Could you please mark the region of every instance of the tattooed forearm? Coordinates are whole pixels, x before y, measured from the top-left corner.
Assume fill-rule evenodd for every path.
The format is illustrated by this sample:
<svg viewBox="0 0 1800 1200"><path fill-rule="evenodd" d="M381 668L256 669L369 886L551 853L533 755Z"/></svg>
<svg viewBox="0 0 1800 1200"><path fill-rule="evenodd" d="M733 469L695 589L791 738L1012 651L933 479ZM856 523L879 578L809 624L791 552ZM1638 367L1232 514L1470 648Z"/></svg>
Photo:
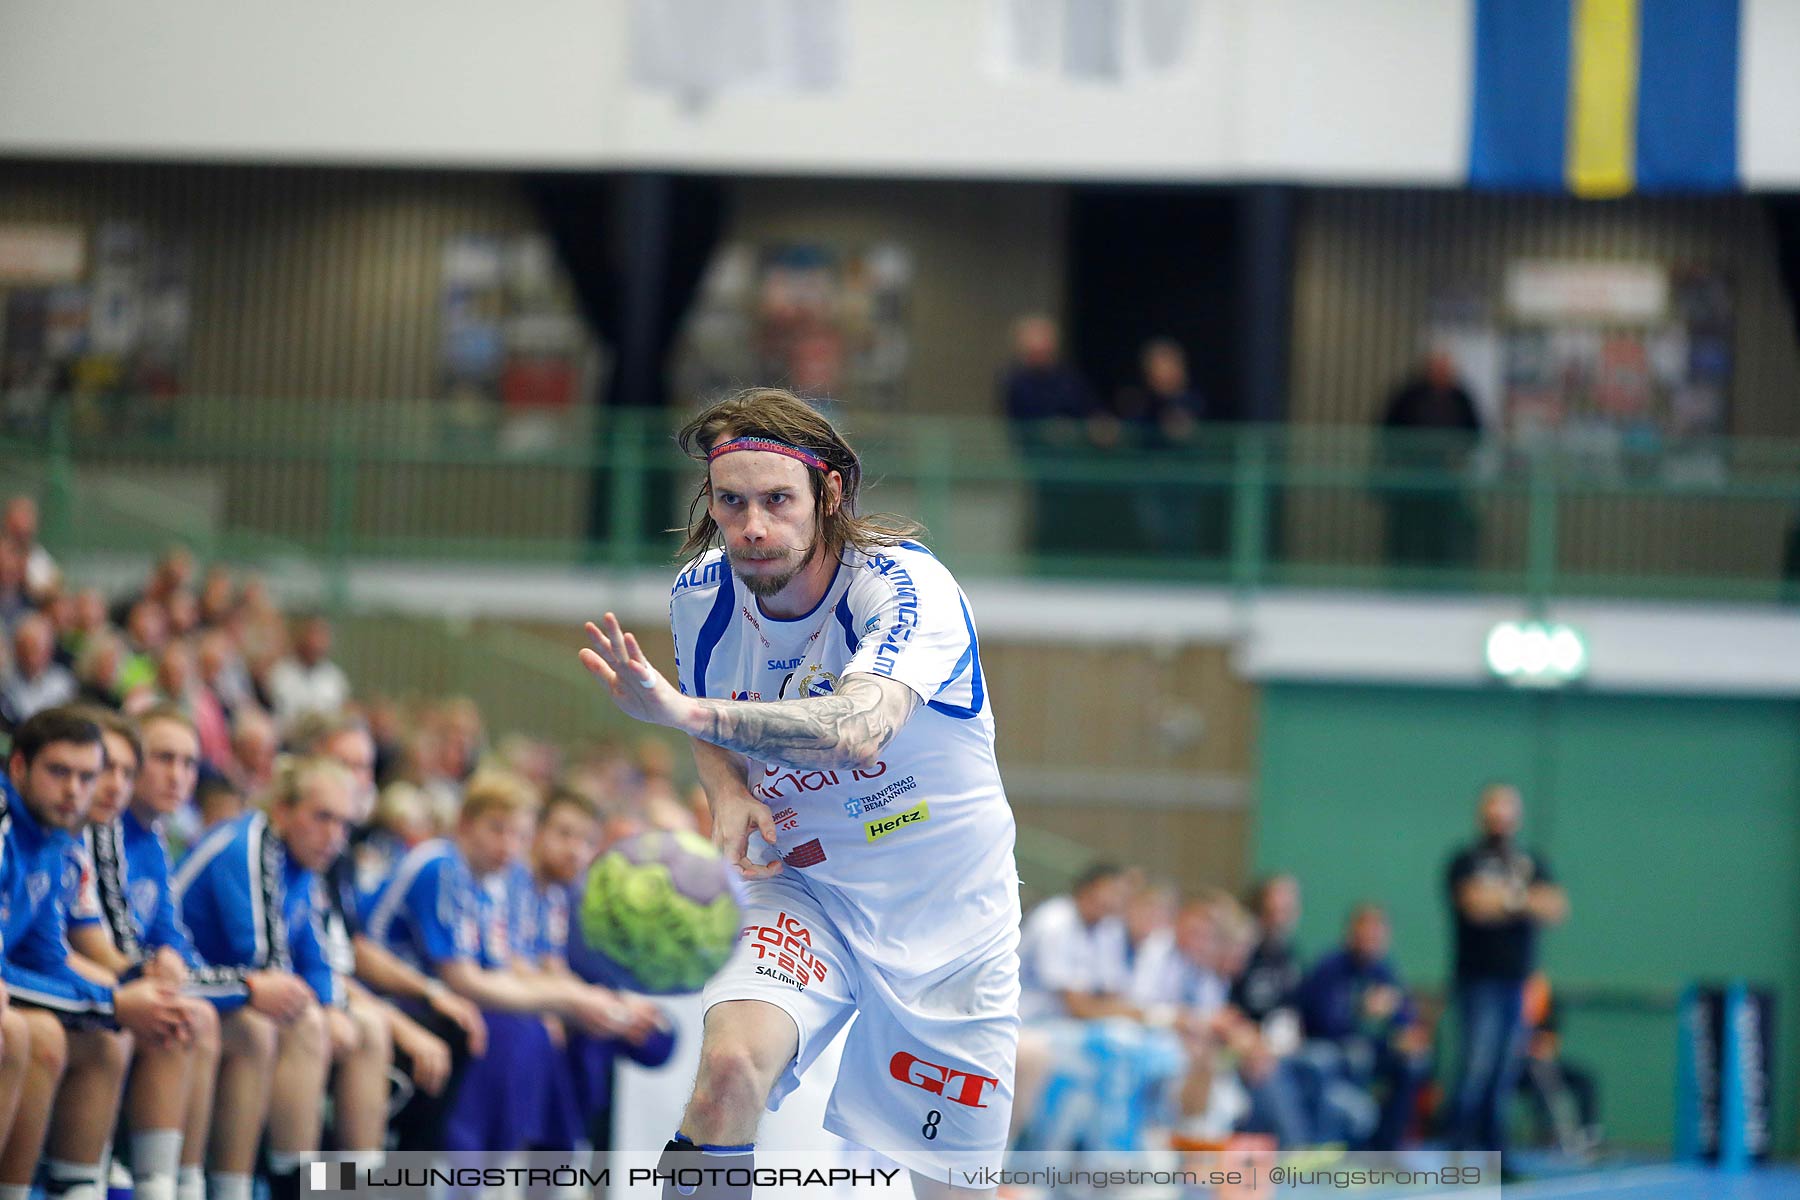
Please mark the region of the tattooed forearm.
<svg viewBox="0 0 1800 1200"><path fill-rule="evenodd" d="M871 765L894 738L919 703L917 695L905 685L859 673L846 679L836 694L823 697L765 703L697 700L697 720L689 732L704 741L766 761L788 766L830 769Z"/></svg>

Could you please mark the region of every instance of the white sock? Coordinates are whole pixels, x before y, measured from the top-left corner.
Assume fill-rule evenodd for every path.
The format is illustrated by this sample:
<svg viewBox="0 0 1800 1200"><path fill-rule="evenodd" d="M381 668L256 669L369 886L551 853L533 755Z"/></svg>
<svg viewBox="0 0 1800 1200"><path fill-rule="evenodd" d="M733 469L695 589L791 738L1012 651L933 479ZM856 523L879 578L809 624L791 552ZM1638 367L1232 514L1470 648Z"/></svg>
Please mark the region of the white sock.
<svg viewBox="0 0 1800 1200"><path fill-rule="evenodd" d="M135 1179L132 1195L134 1200L177 1200L177 1191L175 1178L167 1176L156 1176L146 1177L140 1176Z"/></svg>
<svg viewBox="0 0 1800 1200"><path fill-rule="evenodd" d="M64 1200L102 1200L102 1166L100 1162L78 1163L47 1158L44 1163L46 1175L46 1195Z"/></svg>
<svg viewBox="0 0 1800 1200"><path fill-rule="evenodd" d="M269 1168L272 1175L285 1175L298 1172L301 1166L316 1156L313 1152L299 1151L276 1151L271 1149L268 1153Z"/></svg>
<svg viewBox="0 0 1800 1200"><path fill-rule="evenodd" d="M178 1170L176 1196L177 1200L208 1200L205 1175L200 1165L184 1165Z"/></svg>
<svg viewBox="0 0 1800 1200"><path fill-rule="evenodd" d="M29 1200L31 1189L31 1184L0 1184L0 1200Z"/></svg>
<svg viewBox="0 0 1800 1200"><path fill-rule="evenodd" d="M139 1189L150 1179L166 1180L172 1186L179 1169L183 1135L180 1129L152 1129L131 1134L131 1159L133 1176Z"/></svg>
<svg viewBox="0 0 1800 1200"><path fill-rule="evenodd" d="M246 1173L211 1173L208 1178L207 1189L209 1200L252 1200L252 1176ZM0 1200L7 1200L3 1196Z"/></svg>

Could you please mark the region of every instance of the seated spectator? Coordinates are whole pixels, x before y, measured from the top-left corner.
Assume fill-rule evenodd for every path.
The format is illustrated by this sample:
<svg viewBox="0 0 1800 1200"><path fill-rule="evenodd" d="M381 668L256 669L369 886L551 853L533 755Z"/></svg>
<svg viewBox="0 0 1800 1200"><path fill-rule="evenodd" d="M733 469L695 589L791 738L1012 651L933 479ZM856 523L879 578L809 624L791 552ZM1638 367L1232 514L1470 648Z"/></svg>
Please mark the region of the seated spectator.
<svg viewBox="0 0 1800 1200"><path fill-rule="evenodd" d="M195 566L194 556L186 547L177 544L166 549L156 562L145 587L120 599L112 608L113 623L129 626L129 614L146 600L160 611L164 609L170 596L176 592L191 589Z"/></svg>
<svg viewBox="0 0 1800 1200"><path fill-rule="evenodd" d="M269 786L266 807L211 830L185 857L173 880L181 916L201 957L211 965L243 968L248 988L245 1000L215 1000L220 1007L223 1051L212 1136L210 1196L249 1200L250 1174L266 1122L271 1200L294 1200L300 1193L299 1167L320 1150L323 1101L336 1033L328 1016L346 1003L344 990L328 956L318 903L318 874L342 848L351 802L350 777L337 763L316 759L288 759Z"/></svg>
<svg viewBox="0 0 1800 1200"><path fill-rule="evenodd" d="M17 623L13 637L12 668L0 682L0 728L13 728L39 712L69 703L77 698L79 687L73 673L54 662L54 630L48 618L38 613L29 613Z"/></svg>
<svg viewBox="0 0 1800 1200"><path fill-rule="evenodd" d="M200 665L205 659L206 642L202 639L200 652L194 655L195 672L187 690L188 701L187 708L193 715L201 736L203 758L210 772L235 778L239 773L232 741L233 709L224 702L213 683L219 678L216 673L210 677Z"/></svg>
<svg viewBox="0 0 1800 1200"><path fill-rule="evenodd" d="M25 585L25 556L9 541L0 538L0 638L10 639L14 627L21 618L33 610Z"/></svg>
<svg viewBox="0 0 1800 1200"><path fill-rule="evenodd" d="M180 589L170 593L164 601L164 609L171 638L186 639L196 632L200 622L198 601L193 592L185 589Z"/></svg>
<svg viewBox="0 0 1800 1200"><path fill-rule="evenodd" d="M98 588L83 588L74 594L73 628L65 634L65 647L77 660L91 639L111 629L104 596Z"/></svg>
<svg viewBox="0 0 1800 1200"><path fill-rule="evenodd" d="M1180 959L1172 978L1179 1007L1177 1025L1187 1045L1190 1065L1180 1094L1184 1126L1189 1133L1217 1141L1236 1131L1269 1134L1285 1149L1314 1143L1317 1120L1305 1104L1295 1066L1270 1046L1259 1025L1227 1002L1231 986L1243 971L1255 939L1254 925L1230 894L1212 889L1184 906L1177 919L1175 945Z"/></svg>
<svg viewBox="0 0 1800 1200"><path fill-rule="evenodd" d="M199 682L213 693L229 721L240 709L256 704L248 673L229 634L217 629L209 629L202 633L198 641L195 659Z"/></svg>
<svg viewBox="0 0 1800 1200"><path fill-rule="evenodd" d="M117 710L121 707L123 698L120 674L127 655L123 641L109 629L102 629L87 638L77 659L75 671L78 682L78 698L82 703Z"/></svg>
<svg viewBox="0 0 1800 1200"><path fill-rule="evenodd" d="M1045 900L1026 918L1021 937L1021 1035L1015 1079L1015 1131L1032 1150L1128 1150L1136 1147L1150 1113L1145 1101L1181 1068L1180 1049L1166 1032L1145 1031L1144 1010L1132 995L1133 973L1127 966L1127 928L1121 917L1130 902L1128 875L1116 867L1098 864L1081 873L1069 895ZM1154 956L1153 944L1142 953Z"/></svg>
<svg viewBox="0 0 1800 1200"><path fill-rule="evenodd" d="M41 601L39 611L51 621L53 640L52 658L55 663L73 674L75 657L70 647L76 632L76 607L75 598L59 586Z"/></svg>
<svg viewBox="0 0 1800 1200"><path fill-rule="evenodd" d="M232 760L236 769L233 781L240 791L251 796L259 795L272 780L280 744L274 725L263 711L253 706L239 710L233 722L231 742Z"/></svg>
<svg viewBox="0 0 1800 1200"><path fill-rule="evenodd" d="M218 630L225 626L237 602L236 589L229 569L221 564L214 564L207 569L202 582L199 597L199 619L201 627L208 630Z"/></svg>
<svg viewBox="0 0 1800 1200"><path fill-rule="evenodd" d="M153 600L145 599L139 601L129 609L125 632L128 656L121 666L118 686L122 697L127 699L140 688L154 689L157 659L168 640L167 621L161 605Z"/></svg>
<svg viewBox="0 0 1800 1200"><path fill-rule="evenodd" d="M1589 1157L1601 1142L1596 1079L1590 1070L1567 1059L1562 1053L1560 1015L1548 977L1540 970L1528 978L1525 986L1524 1019L1530 1035L1518 1088L1529 1098L1539 1142L1577 1157Z"/></svg>
<svg viewBox="0 0 1800 1200"><path fill-rule="evenodd" d="M1125 997L1129 982L1125 974L1125 929L1118 921L1128 899L1124 871L1109 863L1089 867L1077 878L1070 893L1041 902L1023 923L1020 943L1021 1019L1030 1021L1059 1017L1086 1020L1115 1015L1138 1016L1138 1009Z"/></svg>
<svg viewBox="0 0 1800 1200"><path fill-rule="evenodd" d="M1365 902L1351 911L1342 948L1320 959L1308 972L1299 989L1298 1002L1310 1057L1316 1062L1325 1051L1331 1066L1371 1095L1379 1107L1379 1120L1366 1123L1359 1139L1372 1149L1396 1149L1407 1131L1419 1090L1429 1073L1429 1039L1411 999L1388 960L1390 929L1384 909Z"/></svg>
<svg viewBox="0 0 1800 1200"><path fill-rule="evenodd" d="M39 513L36 503L30 496L19 495L9 499L0 528L0 539L14 550L22 564L24 595L36 604L50 594L60 581L60 571L50 553L38 540Z"/></svg>
<svg viewBox="0 0 1800 1200"><path fill-rule="evenodd" d="M349 682L341 669L329 659L333 637L332 627L324 617L315 615L301 620L294 643L292 656L277 662L270 673L268 684L273 715L280 727L286 728L301 716L310 713L334 713L343 709L349 701Z"/></svg>
<svg viewBox="0 0 1800 1200"><path fill-rule="evenodd" d="M1291 942L1301 914L1299 882L1291 875L1279 874L1259 882L1251 893L1251 907L1257 923L1257 939L1240 975L1233 981L1230 1002L1243 1014L1260 1025L1276 1052L1286 1054L1298 1046L1300 1031L1294 999L1304 971Z"/></svg>
<svg viewBox="0 0 1800 1200"><path fill-rule="evenodd" d="M217 774L203 776L196 785L195 802L203 832L223 823L234 820L243 815L247 808L245 797L226 776Z"/></svg>
<svg viewBox="0 0 1800 1200"><path fill-rule="evenodd" d="M1125 907L1122 919L1125 936L1123 948L1129 980L1127 992L1135 1001L1139 1001L1140 973L1151 968L1160 946L1169 939L1179 904L1179 896L1173 885L1161 880L1147 880L1134 890Z"/></svg>

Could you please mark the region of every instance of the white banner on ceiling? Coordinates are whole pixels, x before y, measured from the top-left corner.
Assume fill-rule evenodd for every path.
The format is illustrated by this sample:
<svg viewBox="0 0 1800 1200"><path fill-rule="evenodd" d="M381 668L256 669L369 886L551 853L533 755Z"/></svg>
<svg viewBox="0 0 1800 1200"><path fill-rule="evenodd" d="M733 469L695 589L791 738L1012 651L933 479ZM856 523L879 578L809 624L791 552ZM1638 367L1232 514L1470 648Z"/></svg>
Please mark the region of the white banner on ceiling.
<svg viewBox="0 0 1800 1200"><path fill-rule="evenodd" d="M1118 85L1175 75L1189 65L1199 0L990 0L990 70L999 77L1011 79L1060 78L1073 82Z"/></svg>
<svg viewBox="0 0 1800 1200"><path fill-rule="evenodd" d="M634 0L631 9L631 78L638 88L675 93L695 104L723 92L752 90L799 93L832 91L843 83L847 41L845 0Z"/></svg>

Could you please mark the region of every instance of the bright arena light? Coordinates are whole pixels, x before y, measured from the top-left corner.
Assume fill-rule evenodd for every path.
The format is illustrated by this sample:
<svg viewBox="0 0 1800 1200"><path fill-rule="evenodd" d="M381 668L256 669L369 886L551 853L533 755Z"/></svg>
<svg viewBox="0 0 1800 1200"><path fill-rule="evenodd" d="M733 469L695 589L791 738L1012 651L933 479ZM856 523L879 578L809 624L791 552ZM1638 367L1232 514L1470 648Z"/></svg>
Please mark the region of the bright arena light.
<svg viewBox="0 0 1800 1200"><path fill-rule="evenodd" d="M1576 631L1565 625L1536 622L1502 622L1491 630L1486 641L1486 660L1490 672L1502 681L1521 686L1561 686L1581 677L1585 673L1587 658L1585 643Z"/></svg>

